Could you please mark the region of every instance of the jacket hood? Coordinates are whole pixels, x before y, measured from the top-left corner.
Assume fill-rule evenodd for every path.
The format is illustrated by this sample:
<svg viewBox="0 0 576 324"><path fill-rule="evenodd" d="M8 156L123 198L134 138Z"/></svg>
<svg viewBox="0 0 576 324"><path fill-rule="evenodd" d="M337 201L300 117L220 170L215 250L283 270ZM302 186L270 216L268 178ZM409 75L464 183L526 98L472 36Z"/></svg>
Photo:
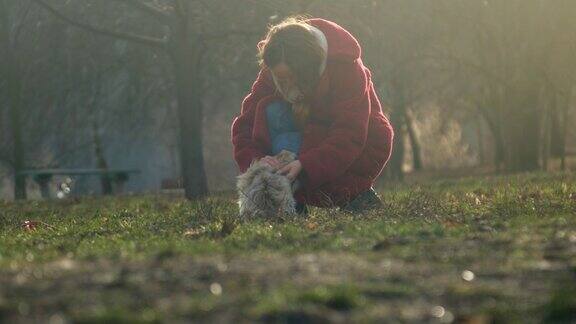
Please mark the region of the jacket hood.
<svg viewBox="0 0 576 324"><path fill-rule="evenodd" d="M328 51L327 55L329 60L348 61L355 61L361 57L361 48L355 37L342 27L335 23L324 19L316 18L307 20L306 22L322 31L326 37L328 44Z"/></svg>
<svg viewBox="0 0 576 324"><path fill-rule="evenodd" d="M344 61L353 62L361 57L361 48L356 38L345 29L336 23L320 18L313 18L305 21L323 32L327 40L328 44L328 51L327 55L329 60ZM260 50L265 44L265 40L261 40L257 46Z"/></svg>

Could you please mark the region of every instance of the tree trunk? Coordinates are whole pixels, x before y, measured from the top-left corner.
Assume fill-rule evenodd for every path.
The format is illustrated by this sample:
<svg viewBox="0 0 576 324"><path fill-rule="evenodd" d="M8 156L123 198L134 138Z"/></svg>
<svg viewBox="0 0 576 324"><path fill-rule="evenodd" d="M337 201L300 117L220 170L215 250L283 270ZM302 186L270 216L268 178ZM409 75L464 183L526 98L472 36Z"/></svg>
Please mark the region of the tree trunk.
<svg viewBox="0 0 576 324"><path fill-rule="evenodd" d="M22 134L22 128L21 107L19 98L11 101L10 107L11 129L13 144L13 167L15 176L14 187L14 196L16 200L26 199L26 184L25 177L24 177L18 173L25 170L25 153Z"/></svg>
<svg viewBox="0 0 576 324"><path fill-rule="evenodd" d="M403 181L404 179L403 167L405 151L404 145L405 143L404 128L405 120L404 116L405 116L403 104L393 108L390 115L390 121L393 126L396 130L393 142L393 153L389 162L388 170L389 177L393 180Z"/></svg>
<svg viewBox="0 0 576 324"><path fill-rule="evenodd" d="M541 136L540 110L538 108L538 92L532 88L525 89L521 88L514 90L509 99L512 100L507 107L507 115L504 120L508 123L506 129L506 148L507 158L506 160L507 168L511 171L519 172L535 170L539 168Z"/></svg>
<svg viewBox="0 0 576 324"><path fill-rule="evenodd" d="M0 40L0 51L4 50L5 54L4 61L1 65L0 70L5 76L7 82L8 100L8 117L10 121L10 134L12 142L11 161L14 174L14 196L16 200L26 199L26 184L25 177L18 174L25 169L25 152L22 128L23 128L22 115L22 82L21 75L18 70L18 63L13 53L12 45L9 34L10 30L7 7L5 1L0 0Z"/></svg>
<svg viewBox="0 0 576 324"><path fill-rule="evenodd" d="M413 164L414 170L418 171L423 169L423 164L422 159L421 148L414 126L414 122L412 117L411 110L405 109L404 119L409 137L410 142L412 150L413 160Z"/></svg>
<svg viewBox="0 0 576 324"><path fill-rule="evenodd" d="M477 140L479 164L483 166L486 162L486 155L484 141L484 133L483 128L484 126L481 119L477 119L475 123L476 127Z"/></svg>
<svg viewBox="0 0 576 324"><path fill-rule="evenodd" d="M108 165L104 155L104 151L102 143L100 136L98 132L98 127L96 122L94 122L93 127L93 137L94 151L96 160L96 164L97 168L101 169L106 170L108 169ZM112 185L112 181L109 174L104 174L100 176L102 192L105 195L112 195L113 191Z"/></svg>
<svg viewBox="0 0 576 324"><path fill-rule="evenodd" d="M521 123L527 126L526 131L521 131L516 128L515 132L511 134L511 140L509 143L507 151L508 153L507 162L507 166L510 171L520 172L537 170L539 167L539 133L534 130L537 130L535 123Z"/></svg>
<svg viewBox="0 0 576 324"><path fill-rule="evenodd" d="M494 157L494 164L497 169L501 169L504 162L505 156L505 148L504 141L500 125L502 121L491 117L488 113L486 109L481 109L480 111L485 120L491 135L493 139L494 148L495 152Z"/></svg>
<svg viewBox="0 0 576 324"><path fill-rule="evenodd" d="M550 144L550 153L552 157L560 157L564 154L564 150L563 129L563 115L565 107L561 104L556 104L551 107L550 114ZM564 104L563 100L557 100L563 102Z"/></svg>
<svg viewBox="0 0 576 324"><path fill-rule="evenodd" d="M542 119L541 139L542 147L540 154L541 154L542 164L542 169L547 172L549 168L549 159L550 161L552 142L551 144L552 132L552 121L554 117L553 112L556 108L556 100L551 100L543 110Z"/></svg>
<svg viewBox="0 0 576 324"><path fill-rule="evenodd" d="M560 167L562 171L566 171L566 150L567 136L567 132L569 113L569 102L568 104L562 107L562 115L561 130L560 145L561 149L560 154L560 159L561 163Z"/></svg>
<svg viewBox="0 0 576 324"><path fill-rule="evenodd" d="M204 167L203 144L203 115L199 90L201 86L198 79L201 50L200 45L189 35L177 39L172 59L177 92L179 124L180 128L180 141L179 139L181 169L185 192L185 198L194 199L206 196L208 192L207 180Z"/></svg>

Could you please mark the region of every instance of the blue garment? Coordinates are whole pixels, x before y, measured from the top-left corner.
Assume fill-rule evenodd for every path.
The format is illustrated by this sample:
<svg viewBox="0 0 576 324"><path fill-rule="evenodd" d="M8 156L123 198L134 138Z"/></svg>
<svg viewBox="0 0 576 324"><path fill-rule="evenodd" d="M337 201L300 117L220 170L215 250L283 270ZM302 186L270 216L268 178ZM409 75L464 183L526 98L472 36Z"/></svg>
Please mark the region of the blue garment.
<svg viewBox="0 0 576 324"><path fill-rule="evenodd" d="M272 155L275 155L285 150L298 154L299 152L302 140L301 135L296 126L293 115L290 103L283 101L276 101L266 107L267 124L270 137L272 144Z"/></svg>

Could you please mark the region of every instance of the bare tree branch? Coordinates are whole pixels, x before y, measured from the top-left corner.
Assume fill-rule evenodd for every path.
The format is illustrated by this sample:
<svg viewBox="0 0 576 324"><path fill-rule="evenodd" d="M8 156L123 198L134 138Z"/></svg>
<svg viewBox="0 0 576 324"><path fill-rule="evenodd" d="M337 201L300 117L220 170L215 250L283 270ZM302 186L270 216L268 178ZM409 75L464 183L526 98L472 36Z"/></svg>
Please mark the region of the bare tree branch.
<svg viewBox="0 0 576 324"><path fill-rule="evenodd" d="M200 38L205 41L221 40L232 36L242 36L249 37L258 36L262 34L262 30L228 30L230 31L225 31L214 33L204 33L200 35Z"/></svg>
<svg viewBox="0 0 576 324"><path fill-rule="evenodd" d="M154 17L162 23L168 24L171 17L167 11L139 0L113 0L119 2L124 3L140 10Z"/></svg>
<svg viewBox="0 0 576 324"><path fill-rule="evenodd" d="M510 88L511 86L508 80L497 73L483 66L456 56L449 54L441 54L437 55L431 54L422 55L421 58L432 59L439 61L443 61L447 62L452 63L459 67L463 67L475 72L481 75L489 80L496 82L505 87Z"/></svg>
<svg viewBox="0 0 576 324"><path fill-rule="evenodd" d="M187 19L189 15L188 9L189 9L186 3L181 2L181 0L172 0L173 3L175 8L176 13L184 23L187 23Z"/></svg>
<svg viewBox="0 0 576 324"><path fill-rule="evenodd" d="M248 0L251 2L256 5L260 5L277 11L282 12L284 8L284 6L286 2L283 0L272 0L264 1L252 0Z"/></svg>
<svg viewBox="0 0 576 324"><path fill-rule="evenodd" d="M28 3L24 10L24 11L21 17L16 23L13 39L13 43L12 47L15 48L18 46L18 43L20 35L25 25L25 21L27 18L30 12L31 7L31 3Z"/></svg>
<svg viewBox="0 0 576 324"><path fill-rule="evenodd" d="M162 39L145 36L108 30L83 23L75 20L62 13L47 3L43 0L31 0L33 1L47 10L60 19L78 28L82 29L105 36L128 41L151 47L164 49L167 43L166 39Z"/></svg>

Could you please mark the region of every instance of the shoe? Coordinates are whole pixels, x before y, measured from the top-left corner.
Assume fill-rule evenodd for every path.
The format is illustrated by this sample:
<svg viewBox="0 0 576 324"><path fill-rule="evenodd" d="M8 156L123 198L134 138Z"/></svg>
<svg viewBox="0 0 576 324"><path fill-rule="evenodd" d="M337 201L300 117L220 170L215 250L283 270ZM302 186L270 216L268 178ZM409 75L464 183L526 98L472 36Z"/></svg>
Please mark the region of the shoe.
<svg viewBox="0 0 576 324"><path fill-rule="evenodd" d="M340 208L341 211L353 213L360 213L376 209L382 207L383 204L380 198L373 188L370 189L360 194L346 205Z"/></svg>
<svg viewBox="0 0 576 324"><path fill-rule="evenodd" d="M306 205L302 203L297 203L296 206L296 213L299 215L304 216L308 215L308 209Z"/></svg>

